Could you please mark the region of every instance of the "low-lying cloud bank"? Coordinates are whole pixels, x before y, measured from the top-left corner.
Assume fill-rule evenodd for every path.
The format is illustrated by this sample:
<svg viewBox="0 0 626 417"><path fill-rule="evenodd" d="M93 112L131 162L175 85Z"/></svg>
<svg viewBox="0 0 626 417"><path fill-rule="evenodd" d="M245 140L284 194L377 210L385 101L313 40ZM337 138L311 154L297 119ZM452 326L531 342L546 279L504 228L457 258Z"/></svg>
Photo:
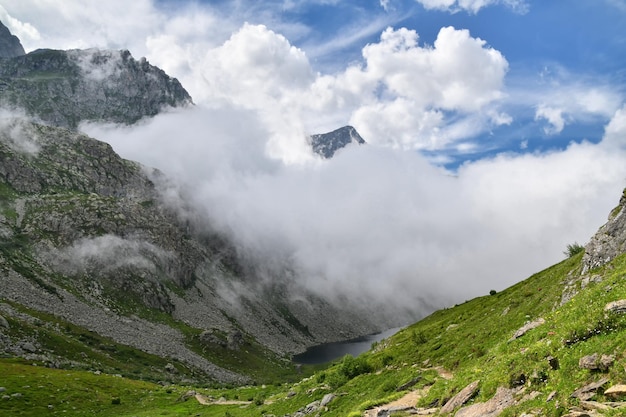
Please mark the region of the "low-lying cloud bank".
<svg viewBox="0 0 626 417"><path fill-rule="evenodd" d="M124 156L157 167L192 190L195 207L204 214L208 225L229 235L244 255L263 264L265 272L280 274L280 269L289 266L303 285L328 297L345 296L361 301L374 300L419 310L419 299L429 299L433 306L443 306L494 290L500 290L561 259L566 245L575 241L585 242L599 227L618 200L626 178L624 139L626 135L626 108L619 110L608 125L602 143L571 144L566 150L545 154L510 154L465 164L455 174L433 166L419 153L370 145L346 148L326 162L311 157L307 163L287 164L268 155L267 147L272 135L263 129L257 113L226 107L215 109L200 106L194 109L170 113L130 128L87 126L87 132L110 143Z"/></svg>

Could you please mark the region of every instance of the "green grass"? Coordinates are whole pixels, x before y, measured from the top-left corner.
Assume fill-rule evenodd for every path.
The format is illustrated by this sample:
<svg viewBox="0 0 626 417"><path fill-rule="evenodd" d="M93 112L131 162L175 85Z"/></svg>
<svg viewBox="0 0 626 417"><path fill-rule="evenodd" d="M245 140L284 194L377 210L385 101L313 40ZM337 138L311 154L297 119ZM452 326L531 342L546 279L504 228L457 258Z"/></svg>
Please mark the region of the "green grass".
<svg viewBox="0 0 626 417"><path fill-rule="evenodd" d="M497 294L477 298L435 313L389 338L374 345L373 349L357 358L346 357L318 370L312 376L302 375L299 382L288 381L294 374L272 374L273 384L234 388L198 388L206 396L252 402L246 405L221 405L201 406L193 399L183 403L174 401L189 387L171 386L171 395L163 388L143 382L86 373L75 373L21 365L20 372L27 379L36 376L50 385L19 379L9 370L11 390L27 385L44 387L45 395L28 392L29 396L3 403L3 407L15 407L9 411L27 412L28 408L55 400L54 409L59 410L71 402L75 415L89 415L98 406L100 415L143 416L257 416L267 414L281 415L290 414L331 392L339 395L328 406L323 416L357 416L367 409L396 399L407 393L396 389L407 382L419 378L413 389L429 387L427 393L419 402L420 406L440 405L472 381L480 380L480 390L474 401L484 401L490 398L499 386L511 387L523 376L528 392L535 390L541 393L537 399L516 405L502 413L503 417L517 416L532 409L541 410L546 415L558 415L579 402L569 396L578 387L607 375L613 384L626 382L623 370L626 363L626 317L605 314L604 307L608 302L626 298L626 286L623 281L626 271L626 256L619 257L609 265L592 273L603 278L600 282L591 282L566 304L560 305L565 280L580 273L582 254L578 254ZM223 356L213 353L215 362L254 371L256 359L260 361L258 376L270 362L261 350L254 354L252 345L244 345L239 354L222 348ZM604 374L578 368L580 357L596 352L616 355L616 364ZM544 317L545 323L515 340L509 339L525 322ZM454 375L450 380L440 377L434 366L442 366ZM80 329L75 329L76 339L85 345L93 346L101 341L80 340ZM558 359L559 369L552 369L547 359L551 356ZM556 400L546 404L547 394L557 390ZM125 353L127 360L137 363L145 360ZM121 398L121 405L108 404L112 398ZM0 369L9 366L6 361L0 361ZM599 392L595 399L606 400ZM65 394L68 402L58 401ZM96 392L101 393L94 397L86 394ZM193 329L186 329L194 339ZM73 386L75 378L82 382ZM620 415L616 411L606 415ZM70 395L69 390L80 391Z"/></svg>
<svg viewBox="0 0 626 417"><path fill-rule="evenodd" d="M21 362L3 359L0 363L2 375L0 385L6 389L1 394L10 398L0 398L0 415L23 416L61 415L82 416L124 416L137 415L190 416L202 411L201 407L196 401L179 402L179 398L186 389L182 387L165 388L156 384L103 374L97 375L92 372L50 369ZM119 399L119 404L114 404L114 399Z"/></svg>

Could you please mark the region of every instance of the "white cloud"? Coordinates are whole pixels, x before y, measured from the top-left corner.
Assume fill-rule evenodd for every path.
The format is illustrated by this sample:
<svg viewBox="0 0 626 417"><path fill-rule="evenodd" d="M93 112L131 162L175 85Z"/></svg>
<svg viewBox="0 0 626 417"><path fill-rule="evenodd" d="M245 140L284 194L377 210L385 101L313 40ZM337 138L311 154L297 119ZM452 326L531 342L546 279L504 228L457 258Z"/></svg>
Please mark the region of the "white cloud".
<svg viewBox="0 0 626 417"><path fill-rule="evenodd" d="M416 306L418 297L429 298L436 307L505 287L559 260L566 243L588 240L618 200L626 178L625 154L626 110L617 112L608 127L603 143L571 145L567 150L544 155L504 155L463 165L455 176L434 167L418 153L371 146L354 147L326 162L304 165L286 165L268 156L266 146L272 135L264 130L258 114L234 107L217 109L201 108L160 116L142 126L108 131L92 128L91 133L112 143L123 155L163 169L191 187L198 209L205 213L211 225L231 235L243 253L259 262L268 275L278 274L285 265L297 273L297 280L311 289L331 297L343 295L399 307Z"/></svg>
<svg viewBox="0 0 626 417"><path fill-rule="evenodd" d="M417 32L403 28L396 30L389 28L382 33L380 42L367 45L363 50L364 66L350 66L345 72L333 77L319 77L313 87L313 100L326 110L335 109L349 115L350 121L370 142L381 145L410 149L441 149L453 142L471 137L495 125L511 123L511 117L491 106L504 97L503 86L508 63L501 53L487 46L484 40L471 37L468 31L447 27L441 29L433 46L419 46Z"/></svg>
<svg viewBox="0 0 626 417"><path fill-rule="evenodd" d="M561 132L565 125L565 121L563 117L563 110L556 108L547 106L542 104L537 109L535 115L535 120L544 119L551 125L543 128L545 134L552 135L557 134Z"/></svg>
<svg viewBox="0 0 626 417"><path fill-rule="evenodd" d="M444 10L452 12L465 11L472 13L478 13L479 10L485 7L500 4L502 4L520 13L526 13L528 10L528 5L526 0L415 0L425 8L428 9Z"/></svg>

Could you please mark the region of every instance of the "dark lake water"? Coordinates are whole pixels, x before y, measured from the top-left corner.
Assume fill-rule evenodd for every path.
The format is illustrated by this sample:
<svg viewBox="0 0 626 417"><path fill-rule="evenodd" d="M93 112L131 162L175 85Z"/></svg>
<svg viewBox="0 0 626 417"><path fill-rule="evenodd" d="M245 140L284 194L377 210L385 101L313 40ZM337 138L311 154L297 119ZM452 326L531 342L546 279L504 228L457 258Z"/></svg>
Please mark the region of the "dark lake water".
<svg viewBox="0 0 626 417"><path fill-rule="evenodd" d="M311 347L304 352L293 357L294 362L302 364L318 364L325 363L349 354L356 356L370 349L373 343L391 336L402 328L394 328L377 334L369 335L341 342L328 343Z"/></svg>

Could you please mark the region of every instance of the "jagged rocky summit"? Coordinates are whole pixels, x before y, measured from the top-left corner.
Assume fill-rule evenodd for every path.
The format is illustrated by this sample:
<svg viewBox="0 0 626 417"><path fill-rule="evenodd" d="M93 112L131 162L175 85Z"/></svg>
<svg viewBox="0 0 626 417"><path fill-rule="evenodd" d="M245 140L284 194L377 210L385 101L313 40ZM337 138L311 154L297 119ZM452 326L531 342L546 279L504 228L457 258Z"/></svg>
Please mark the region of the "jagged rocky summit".
<svg viewBox="0 0 626 417"><path fill-rule="evenodd" d="M327 159L332 158L337 151L353 143L361 145L366 143L353 126L345 126L328 133L310 135L310 142L314 152Z"/></svg>
<svg viewBox="0 0 626 417"><path fill-rule="evenodd" d="M162 70L148 63L145 59L135 60L127 50L116 51L95 49L66 51L47 49L39 49L28 54L0 60L0 102L3 106L25 110L27 114L54 126L76 128L81 121L113 122L130 125L144 117L157 115L164 107L178 107L192 104L192 99L177 79L170 77Z"/></svg>
<svg viewBox="0 0 626 417"><path fill-rule="evenodd" d="M18 37L12 34L6 26L0 21L0 58L11 58L23 55L26 53Z"/></svg>

